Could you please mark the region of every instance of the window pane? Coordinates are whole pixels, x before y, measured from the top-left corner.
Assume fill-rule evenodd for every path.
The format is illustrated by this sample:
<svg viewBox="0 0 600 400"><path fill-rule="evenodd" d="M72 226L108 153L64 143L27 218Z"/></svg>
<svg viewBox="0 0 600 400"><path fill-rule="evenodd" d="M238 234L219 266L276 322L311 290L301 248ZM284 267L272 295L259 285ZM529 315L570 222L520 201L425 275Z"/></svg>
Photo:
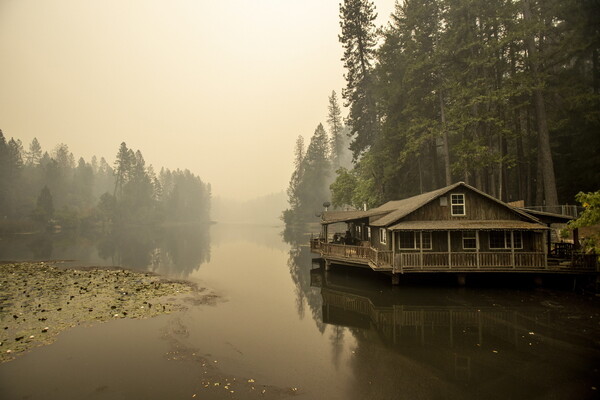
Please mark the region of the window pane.
<svg viewBox="0 0 600 400"><path fill-rule="evenodd" d="M463 239L463 249L475 249L476 247L476 236L475 231L464 231L463 233L462 231Z"/></svg>
<svg viewBox="0 0 600 400"><path fill-rule="evenodd" d="M506 248L505 237L505 232L501 231L491 231L489 234L489 240L490 248L493 249L502 249Z"/></svg>
<svg viewBox="0 0 600 400"><path fill-rule="evenodd" d="M464 195L462 194L452 194L451 197L451 214L454 215L465 215L465 202Z"/></svg>
<svg viewBox="0 0 600 400"><path fill-rule="evenodd" d="M385 244L387 243L387 234L386 229L383 229L383 228L379 230L380 238L380 243Z"/></svg>
<svg viewBox="0 0 600 400"><path fill-rule="evenodd" d="M513 232L514 242L514 248L517 249L522 249L523 247L522 236L522 232L518 231L514 231L516 232Z"/></svg>
<svg viewBox="0 0 600 400"><path fill-rule="evenodd" d="M402 249L413 249L415 248L414 237L414 232L402 232L402 230L399 234L399 247Z"/></svg>
<svg viewBox="0 0 600 400"><path fill-rule="evenodd" d="M422 235L422 248L425 249L430 249L432 248L431 237L431 232L423 232Z"/></svg>

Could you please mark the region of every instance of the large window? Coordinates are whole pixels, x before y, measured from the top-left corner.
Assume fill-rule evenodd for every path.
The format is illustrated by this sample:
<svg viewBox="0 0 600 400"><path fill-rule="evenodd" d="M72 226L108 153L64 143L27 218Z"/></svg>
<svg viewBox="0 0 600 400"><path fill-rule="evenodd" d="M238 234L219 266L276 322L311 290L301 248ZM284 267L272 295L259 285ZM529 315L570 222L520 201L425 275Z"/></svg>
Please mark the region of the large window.
<svg viewBox="0 0 600 400"><path fill-rule="evenodd" d="M489 235L489 245L490 249L508 249L513 248L518 249L522 249L523 247L522 235L521 231L513 231L514 242L514 246L512 245L511 240L511 231L491 231Z"/></svg>
<svg viewBox="0 0 600 400"><path fill-rule="evenodd" d="M477 243L476 236L476 232L474 231L463 231L462 233L463 249L476 249Z"/></svg>
<svg viewBox="0 0 600 400"><path fill-rule="evenodd" d="M451 215L456 216L462 216L466 215L465 202L465 198L464 194L451 194Z"/></svg>
<svg viewBox="0 0 600 400"><path fill-rule="evenodd" d="M399 234L399 248L402 249L414 249L416 248L415 243L415 236L414 232L410 231L400 231Z"/></svg>
<svg viewBox="0 0 600 400"><path fill-rule="evenodd" d="M371 238L371 228L372 227L368 226L366 228L367 236L367 238L370 242Z"/></svg>
<svg viewBox="0 0 600 400"><path fill-rule="evenodd" d="M417 249L421 248L419 241L420 241L421 234L419 232L409 231L399 231L398 242L400 249ZM431 232L422 232L422 237L423 239L422 244L422 248L426 250L431 250L432 248Z"/></svg>
<svg viewBox="0 0 600 400"><path fill-rule="evenodd" d="M383 228L381 228L379 229L379 233L380 243L383 244L387 244L387 229Z"/></svg>

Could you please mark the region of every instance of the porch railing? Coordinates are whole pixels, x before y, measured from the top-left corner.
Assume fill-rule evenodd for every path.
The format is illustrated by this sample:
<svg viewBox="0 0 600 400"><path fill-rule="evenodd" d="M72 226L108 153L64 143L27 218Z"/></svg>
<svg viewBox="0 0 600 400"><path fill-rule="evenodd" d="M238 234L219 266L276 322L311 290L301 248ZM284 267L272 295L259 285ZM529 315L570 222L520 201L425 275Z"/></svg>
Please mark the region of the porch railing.
<svg viewBox="0 0 600 400"><path fill-rule="evenodd" d="M321 239L312 239L310 245L312 250L326 256L342 261L369 265L374 269L390 271L397 273L411 272L478 271L484 272L501 271L508 272L512 271L519 272L542 270L563 271L598 271L598 264L594 256L575 260L568 265L560 265L548 266L547 255L543 252L416 252L392 253L392 251L380 250L367 246L357 246L328 243Z"/></svg>
<svg viewBox="0 0 600 400"><path fill-rule="evenodd" d="M429 252L425 253L398 253L395 255L394 266L399 272L408 270L425 269L449 269L472 270L483 269L490 270L499 269L503 270L510 269L542 269L546 268L546 260L543 252L518 252L512 253L508 252L504 253L494 252L457 252L453 253L441 252Z"/></svg>

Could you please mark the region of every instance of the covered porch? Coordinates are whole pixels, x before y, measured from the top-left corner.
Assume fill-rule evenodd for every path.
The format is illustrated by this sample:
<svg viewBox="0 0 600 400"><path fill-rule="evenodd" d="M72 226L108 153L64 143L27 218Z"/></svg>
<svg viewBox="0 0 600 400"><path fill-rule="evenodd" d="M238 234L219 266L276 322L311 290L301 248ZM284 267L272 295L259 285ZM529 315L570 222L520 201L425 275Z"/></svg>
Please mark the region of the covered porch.
<svg viewBox="0 0 600 400"><path fill-rule="evenodd" d="M549 262L548 256L547 239L548 231L543 229L530 229L517 221L510 224L497 221L475 224L462 221L458 224L451 221L442 223L436 222L438 226L434 227L425 222L411 223L404 222L384 230L389 239L389 248L374 247L375 239L364 232L357 232L357 227L363 225L363 220L347 221L346 232L353 232L350 244L333 240L335 233L329 233L325 224L321 234L311 239L311 250L321 255L327 263L368 267L376 271L398 274L409 273L429 273L452 272L456 273L481 272L549 272L580 273L595 272L597 265L584 258L561 263ZM362 237L357 237L356 233L363 233Z"/></svg>

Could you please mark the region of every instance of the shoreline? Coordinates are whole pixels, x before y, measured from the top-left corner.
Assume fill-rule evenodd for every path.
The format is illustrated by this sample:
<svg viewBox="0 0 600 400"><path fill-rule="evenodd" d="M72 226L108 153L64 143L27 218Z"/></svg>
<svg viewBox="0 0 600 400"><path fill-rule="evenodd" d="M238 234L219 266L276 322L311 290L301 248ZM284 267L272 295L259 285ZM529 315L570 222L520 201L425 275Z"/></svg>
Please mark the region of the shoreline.
<svg viewBox="0 0 600 400"><path fill-rule="evenodd" d="M117 267L57 267L55 262L17 262L0 264L0 363L8 362L34 348L53 343L60 332L79 325L87 325L122 318L143 319L187 309L186 303L196 305L215 303L217 296L191 282L170 279L148 272L140 272Z"/></svg>

